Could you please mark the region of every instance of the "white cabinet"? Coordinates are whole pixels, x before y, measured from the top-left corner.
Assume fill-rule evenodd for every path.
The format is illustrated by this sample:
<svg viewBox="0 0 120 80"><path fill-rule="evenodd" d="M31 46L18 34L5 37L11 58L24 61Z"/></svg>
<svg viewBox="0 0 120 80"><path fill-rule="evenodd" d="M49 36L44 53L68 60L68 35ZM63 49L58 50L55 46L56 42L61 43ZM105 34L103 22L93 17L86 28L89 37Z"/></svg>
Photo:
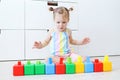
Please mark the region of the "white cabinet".
<svg viewBox="0 0 120 80"><path fill-rule="evenodd" d="M24 0L0 0L0 60L15 60L24 59L24 29L23 31L24 27Z"/></svg>
<svg viewBox="0 0 120 80"><path fill-rule="evenodd" d="M24 29L24 0L0 0L0 29Z"/></svg>
<svg viewBox="0 0 120 80"><path fill-rule="evenodd" d="M47 36L47 30L26 30L26 43L25 41L26 45L26 53L25 51L26 55L26 58L24 59L44 59L50 56L51 54L49 52L49 46L46 47L41 49L32 49L33 46L35 41L43 41Z"/></svg>
<svg viewBox="0 0 120 80"><path fill-rule="evenodd" d="M0 60L15 60L24 59L24 31L22 30L1 30L0 33Z"/></svg>
<svg viewBox="0 0 120 80"><path fill-rule="evenodd" d="M71 3L55 2L50 2L55 6L50 5L49 6L47 1L46 1L26 0L25 13L25 23L26 21L25 28L28 29L47 29L53 27L54 27L53 15L52 12L49 11L49 7L51 6L55 8L56 7L60 6L64 6L68 8L73 7L74 10L70 12L70 21L68 25L69 28L76 30L78 29L78 16L77 7L77 3Z"/></svg>

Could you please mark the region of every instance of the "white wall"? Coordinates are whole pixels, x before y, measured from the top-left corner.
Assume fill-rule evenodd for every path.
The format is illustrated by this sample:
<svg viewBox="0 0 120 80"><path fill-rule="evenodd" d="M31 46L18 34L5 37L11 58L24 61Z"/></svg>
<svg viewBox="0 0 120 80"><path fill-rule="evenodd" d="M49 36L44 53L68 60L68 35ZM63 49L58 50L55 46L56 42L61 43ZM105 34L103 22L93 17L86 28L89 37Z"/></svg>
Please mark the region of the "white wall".
<svg viewBox="0 0 120 80"><path fill-rule="evenodd" d="M85 46L80 46L80 54L83 55L98 56L107 55L105 54L114 55L120 55L120 31L120 0L79 0L79 32L79 38L81 39L86 36L90 37L91 39L91 43Z"/></svg>

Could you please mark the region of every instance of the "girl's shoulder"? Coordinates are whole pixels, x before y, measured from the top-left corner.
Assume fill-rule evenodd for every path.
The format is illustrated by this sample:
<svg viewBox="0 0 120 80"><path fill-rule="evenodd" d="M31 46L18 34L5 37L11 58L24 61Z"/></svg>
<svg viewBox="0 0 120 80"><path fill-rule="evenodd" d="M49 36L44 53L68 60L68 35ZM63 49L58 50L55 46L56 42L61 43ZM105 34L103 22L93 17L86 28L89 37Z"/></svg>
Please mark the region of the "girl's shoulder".
<svg viewBox="0 0 120 80"><path fill-rule="evenodd" d="M67 28L66 29L66 32L69 36L72 32L71 29Z"/></svg>
<svg viewBox="0 0 120 80"><path fill-rule="evenodd" d="M71 29L67 28L66 27L66 32L71 32Z"/></svg>

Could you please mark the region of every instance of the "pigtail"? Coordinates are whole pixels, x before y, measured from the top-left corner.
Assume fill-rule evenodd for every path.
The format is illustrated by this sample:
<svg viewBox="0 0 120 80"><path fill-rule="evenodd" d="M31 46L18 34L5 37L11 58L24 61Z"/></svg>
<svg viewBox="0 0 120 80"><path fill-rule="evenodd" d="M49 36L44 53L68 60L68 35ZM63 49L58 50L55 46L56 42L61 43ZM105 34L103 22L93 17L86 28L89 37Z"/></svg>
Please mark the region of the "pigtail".
<svg viewBox="0 0 120 80"><path fill-rule="evenodd" d="M54 11L53 7L51 7L50 6L49 11Z"/></svg>
<svg viewBox="0 0 120 80"><path fill-rule="evenodd" d="M72 11L73 11L73 8L72 7L67 10Z"/></svg>

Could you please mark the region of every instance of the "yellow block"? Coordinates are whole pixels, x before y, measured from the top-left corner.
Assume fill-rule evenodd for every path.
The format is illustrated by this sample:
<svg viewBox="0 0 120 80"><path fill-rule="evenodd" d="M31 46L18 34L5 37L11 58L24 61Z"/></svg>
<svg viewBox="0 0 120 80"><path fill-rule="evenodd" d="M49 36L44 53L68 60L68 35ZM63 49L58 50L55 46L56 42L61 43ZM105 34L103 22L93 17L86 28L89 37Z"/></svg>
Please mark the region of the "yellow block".
<svg viewBox="0 0 120 80"><path fill-rule="evenodd" d="M103 64L103 71L105 71L103 72L112 71L112 63L113 62L109 61L109 57L107 55L104 57Z"/></svg>
<svg viewBox="0 0 120 80"><path fill-rule="evenodd" d="M78 73L84 73L84 63L82 61L82 57L80 55L77 60L77 62L75 62L75 67L76 65L75 72Z"/></svg>

